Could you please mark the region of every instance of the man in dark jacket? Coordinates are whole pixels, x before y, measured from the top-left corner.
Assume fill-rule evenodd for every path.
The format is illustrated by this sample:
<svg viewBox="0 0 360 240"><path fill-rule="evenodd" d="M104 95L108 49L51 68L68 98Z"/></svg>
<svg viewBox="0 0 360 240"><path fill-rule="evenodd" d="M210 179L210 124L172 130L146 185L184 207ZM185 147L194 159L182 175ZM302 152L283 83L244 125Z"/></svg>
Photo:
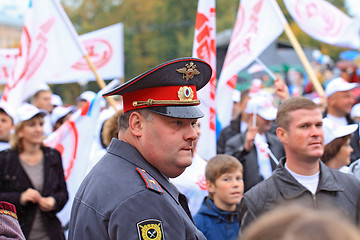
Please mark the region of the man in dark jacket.
<svg viewBox="0 0 360 240"><path fill-rule="evenodd" d="M284 148L282 144L274 133L270 132L276 115L276 109L271 102L271 96L269 97L260 95L250 99L245 110L249 115L248 131L235 135L226 142L225 150L225 154L231 155L237 158L242 164L244 168L244 188L245 192L258 183L270 176L272 172L276 167L279 159L285 156Z"/></svg>
<svg viewBox="0 0 360 240"><path fill-rule="evenodd" d="M359 210L358 207L360 192L360 185L358 180L353 176L329 168L320 162L320 158L324 150L322 122L322 115L320 110L316 104L309 99L302 97L296 97L288 100L281 105L278 110L276 119L277 127L277 136L284 146L286 154L286 158L282 159L280 165L273 173L271 177L255 186L245 194L240 204L240 226L241 232L253 221L260 215L265 212L284 202L291 201L296 201L302 204L316 208L322 209L331 208L337 208L356 223L358 219Z"/></svg>
<svg viewBox="0 0 360 240"><path fill-rule="evenodd" d="M138 76L104 95L123 95L124 114L119 117L119 130L118 139L113 139L108 148L108 152L89 173L81 185L75 197L70 220L69 239L103 239L138 239L142 240L151 239L205 239L204 235L195 227L188 207L186 197L168 180L180 175L192 162L195 141L198 137L195 127L198 118L204 116L197 106L200 102L197 98L196 92L208 83L212 74L211 67L203 60L192 58L181 58L164 63Z"/></svg>
<svg viewBox="0 0 360 240"><path fill-rule="evenodd" d="M248 114L244 112L247 103L250 98L249 97L249 90L245 90L241 92L240 101L237 105L238 107L239 105L239 114L232 121L231 119L230 125L229 125L221 130L218 137L217 142L217 154L224 154L225 152L225 147L227 140L239 133L244 132L246 131L247 127L248 118Z"/></svg>

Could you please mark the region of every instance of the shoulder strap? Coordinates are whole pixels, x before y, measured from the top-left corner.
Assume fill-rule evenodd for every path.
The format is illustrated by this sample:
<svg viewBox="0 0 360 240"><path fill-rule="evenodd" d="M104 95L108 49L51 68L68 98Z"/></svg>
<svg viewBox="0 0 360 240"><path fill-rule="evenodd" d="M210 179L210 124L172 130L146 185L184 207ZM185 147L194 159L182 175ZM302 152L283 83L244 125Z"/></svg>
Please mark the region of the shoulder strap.
<svg viewBox="0 0 360 240"><path fill-rule="evenodd" d="M146 184L146 187L149 189L161 194L164 194L164 192L162 188L158 182L149 174L143 169L142 169L138 167L136 169L143 179Z"/></svg>

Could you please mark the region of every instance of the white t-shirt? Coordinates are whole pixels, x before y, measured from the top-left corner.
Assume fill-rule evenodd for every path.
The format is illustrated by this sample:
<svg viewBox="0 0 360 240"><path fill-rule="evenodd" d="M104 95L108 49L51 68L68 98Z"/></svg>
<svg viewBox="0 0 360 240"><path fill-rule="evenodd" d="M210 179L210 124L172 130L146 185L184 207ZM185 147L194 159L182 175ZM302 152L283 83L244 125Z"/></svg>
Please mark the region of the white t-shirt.
<svg viewBox="0 0 360 240"><path fill-rule="evenodd" d="M307 176L301 175L294 172L289 169L285 162L285 167L288 171L299 183L305 187L313 194L317 193L316 192L319 180L319 171L313 175Z"/></svg>
<svg viewBox="0 0 360 240"><path fill-rule="evenodd" d="M242 120L240 125L241 131L240 129L241 133L247 132L246 131L248 128L248 123L243 121Z"/></svg>
<svg viewBox="0 0 360 240"><path fill-rule="evenodd" d="M10 148L10 146L9 142L0 142L0 151L2 151Z"/></svg>
<svg viewBox="0 0 360 240"><path fill-rule="evenodd" d="M271 160L268 153L269 149L265 134L261 134L257 133L255 137L254 142L257 152L257 157L259 168L259 170L262 176L266 179L271 176L272 173Z"/></svg>

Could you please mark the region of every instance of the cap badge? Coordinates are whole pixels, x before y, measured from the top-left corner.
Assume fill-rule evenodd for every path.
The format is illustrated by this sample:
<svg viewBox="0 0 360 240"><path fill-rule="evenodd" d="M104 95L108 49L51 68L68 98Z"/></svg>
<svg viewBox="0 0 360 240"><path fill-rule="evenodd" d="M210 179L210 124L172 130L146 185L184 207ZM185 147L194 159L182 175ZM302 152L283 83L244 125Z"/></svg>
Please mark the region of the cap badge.
<svg viewBox="0 0 360 240"><path fill-rule="evenodd" d="M191 62L187 64L186 63L185 67L178 69L176 69L176 71L183 74L182 78L186 80L187 82L190 78L191 80L195 75L199 75L200 73L196 68L197 66L192 62Z"/></svg>
<svg viewBox="0 0 360 240"><path fill-rule="evenodd" d="M194 100L194 91L191 87L187 86L181 86L177 92L177 94L178 100L156 100L151 98L147 98L149 99L145 101L133 101L132 105L135 107L145 106L145 105L149 106L158 105L191 105L200 104L200 100L199 100L195 98ZM174 90L173 94L175 95L176 93Z"/></svg>
<svg viewBox="0 0 360 240"><path fill-rule="evenodd" d="M178 93L178 97L180 101L192 101L194 96L194 92L193 91L190 87L184 86L182 87L180 87Z"/></svg>

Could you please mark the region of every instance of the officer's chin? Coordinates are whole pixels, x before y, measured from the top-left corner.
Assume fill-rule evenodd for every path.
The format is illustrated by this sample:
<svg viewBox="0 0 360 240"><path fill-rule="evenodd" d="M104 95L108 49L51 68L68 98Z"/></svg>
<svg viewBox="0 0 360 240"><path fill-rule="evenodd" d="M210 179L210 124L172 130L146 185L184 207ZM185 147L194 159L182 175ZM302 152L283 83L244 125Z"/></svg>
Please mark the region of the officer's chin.
<svg viewBox="0 0 360 240"><path fill-rule="evenodd" d="M179 176L184 172L186 168L179 168L175 171L170 173L164 174L168 177L171 178L175 178Z"/></svg>

